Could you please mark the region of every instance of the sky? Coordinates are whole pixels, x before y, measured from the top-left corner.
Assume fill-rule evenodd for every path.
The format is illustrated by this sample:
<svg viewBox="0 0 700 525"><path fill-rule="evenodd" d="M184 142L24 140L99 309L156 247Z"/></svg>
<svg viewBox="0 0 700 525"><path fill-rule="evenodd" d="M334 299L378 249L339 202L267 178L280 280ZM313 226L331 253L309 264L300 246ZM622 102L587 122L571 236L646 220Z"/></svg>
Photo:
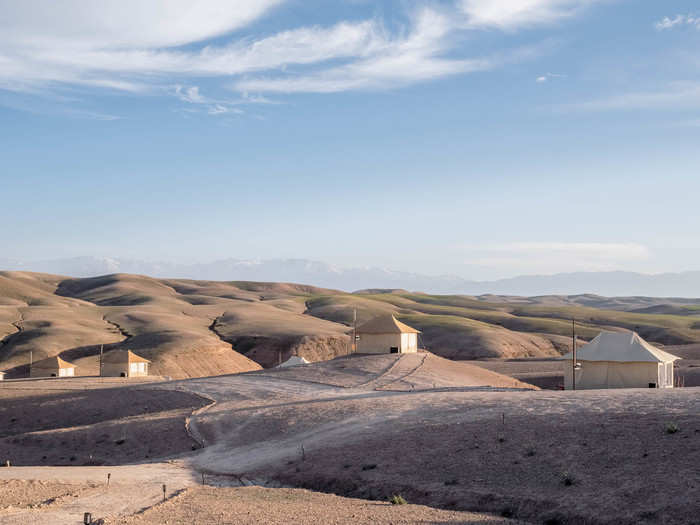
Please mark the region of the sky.
<svg viewBox="0 0 700 525"><path fill-rule="evenodd" d="M532 273L615 270L657 273L700 269L700 8L695 1L569 0L237 0L61 0L0 0L0 258L45 259L86 255L183 262L204 262L231 257L245 259L309 258L347 267L376 266L427 274L452 274L471 279L492 279Z"/></svg>

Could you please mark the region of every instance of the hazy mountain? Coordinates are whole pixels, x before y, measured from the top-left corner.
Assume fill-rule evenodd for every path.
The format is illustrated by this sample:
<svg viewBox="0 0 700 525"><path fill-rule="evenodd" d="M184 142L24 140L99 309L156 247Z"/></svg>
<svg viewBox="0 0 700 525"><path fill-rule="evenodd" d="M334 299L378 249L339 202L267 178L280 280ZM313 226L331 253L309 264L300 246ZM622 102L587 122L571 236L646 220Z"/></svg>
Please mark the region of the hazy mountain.
<svg viewBox="0 0 700 525"><path fill-rule="evenodd" d="M0 269L30 271L81 277L120 273L148 275L154 277L226 281L239 280L294 282L349 291L372 288L397 288L434 293L479 295L492 294L529 296L563 294L567 295L588 293L609 296L696 297L700 297L700 271L649 275L630 272L584 272L547 275L522 276L492 281L474 281L455 276L432 276L375 267L353 268L341 268L322 262L303 259L282 259L260 260L226 259L209 263L185 264L93 257L83 257L38 261L27 261L0 259Z"/></svg>

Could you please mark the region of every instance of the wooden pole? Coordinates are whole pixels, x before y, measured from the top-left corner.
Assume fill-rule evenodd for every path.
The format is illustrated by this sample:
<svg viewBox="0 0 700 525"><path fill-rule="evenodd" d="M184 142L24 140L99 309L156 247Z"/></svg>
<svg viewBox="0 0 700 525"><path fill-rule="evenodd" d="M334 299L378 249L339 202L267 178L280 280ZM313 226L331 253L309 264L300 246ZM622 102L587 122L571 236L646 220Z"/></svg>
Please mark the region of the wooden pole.
<svg viewBox="0 0 700 525"><path fill-rule="evenodd" d="M576 379L575 375L576 371L576 344L575 323L575 319L572 319L572 384L573 390L576 390Z"/></svg>
<svg viewBox="0 0 700 525"><path fill-rule="evenodd" d="M352 350L354 354L356 351L357 333L356 335L357 325L357 318L356 309L353 309L353 331Z"/></svg>

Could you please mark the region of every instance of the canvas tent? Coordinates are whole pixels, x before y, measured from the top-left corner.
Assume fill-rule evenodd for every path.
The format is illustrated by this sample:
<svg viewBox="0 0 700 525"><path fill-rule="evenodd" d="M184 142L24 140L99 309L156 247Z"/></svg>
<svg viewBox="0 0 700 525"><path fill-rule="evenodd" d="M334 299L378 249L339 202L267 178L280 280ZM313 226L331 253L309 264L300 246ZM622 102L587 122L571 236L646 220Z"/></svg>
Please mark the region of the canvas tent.
<svg viewBox="0 0 700 525"><path fill-rule="evenodd" d="M672 388L674 384L674 361L680 358L657 348L647 342L634 332L602 332L589 343L577 350L577 362L581 366L575 371L576 389L637 388ZM572 352L560 358L564 361L564 389L571 389L573 383Z"/></svg>
<svg viewBox="0 0 700 525"><path fill-rule="evenodd" d="M358 338L357 345L357 353L364 353L379 354L386 353L416 353L418 349L418 344L417 339L419 331L399 321L392 315L385 315L373 319L357 328L356 333Z"/></svg>
<svg viewBox="0 0 700 525"><path fill-rule="evenodd" d="M279 365L278 364L278 368L283 368L304 365L309 364L309 361L302 357L294 355L284 362Z"/></svg>
<svg viewBox="0 0 700 525"><path fill-rule="evenodd" d="M101 376L126 377L139 377L148 376L150 361L139 356L128 350L115 350L105 354L102 361Z"/></svg>
<svg viewBox="0 0 700 525"><path fill-rule="evenodd" d="M75 365L64 360L57 356L49 358L32 363L30 367L30 377L71 377L75 375Z"/></svg>

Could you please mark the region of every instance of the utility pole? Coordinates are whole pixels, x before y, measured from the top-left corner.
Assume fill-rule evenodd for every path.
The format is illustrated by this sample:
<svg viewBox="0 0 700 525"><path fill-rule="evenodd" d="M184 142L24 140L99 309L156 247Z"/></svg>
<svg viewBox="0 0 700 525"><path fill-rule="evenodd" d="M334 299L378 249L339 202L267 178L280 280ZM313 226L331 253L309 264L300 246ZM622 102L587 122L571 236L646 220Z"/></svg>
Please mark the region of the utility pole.
<svg viewBox="0 0 700 525"><path fill-rule="evenodd" d="M576 390L576 376L575 378L576 370L576 360L577 362L576 353L576 342L575 323L575 319L572 319L572 384L573 390Z"/></svg>
<svg viewBox="0 0 700 525"><path fill-rule="evenodd" d="M357 320L356 309L353 309L353 337L352 344L351 349L352 347L352 353L356 353L356 347L357 337L356 333L357 325Z"/></svg>

